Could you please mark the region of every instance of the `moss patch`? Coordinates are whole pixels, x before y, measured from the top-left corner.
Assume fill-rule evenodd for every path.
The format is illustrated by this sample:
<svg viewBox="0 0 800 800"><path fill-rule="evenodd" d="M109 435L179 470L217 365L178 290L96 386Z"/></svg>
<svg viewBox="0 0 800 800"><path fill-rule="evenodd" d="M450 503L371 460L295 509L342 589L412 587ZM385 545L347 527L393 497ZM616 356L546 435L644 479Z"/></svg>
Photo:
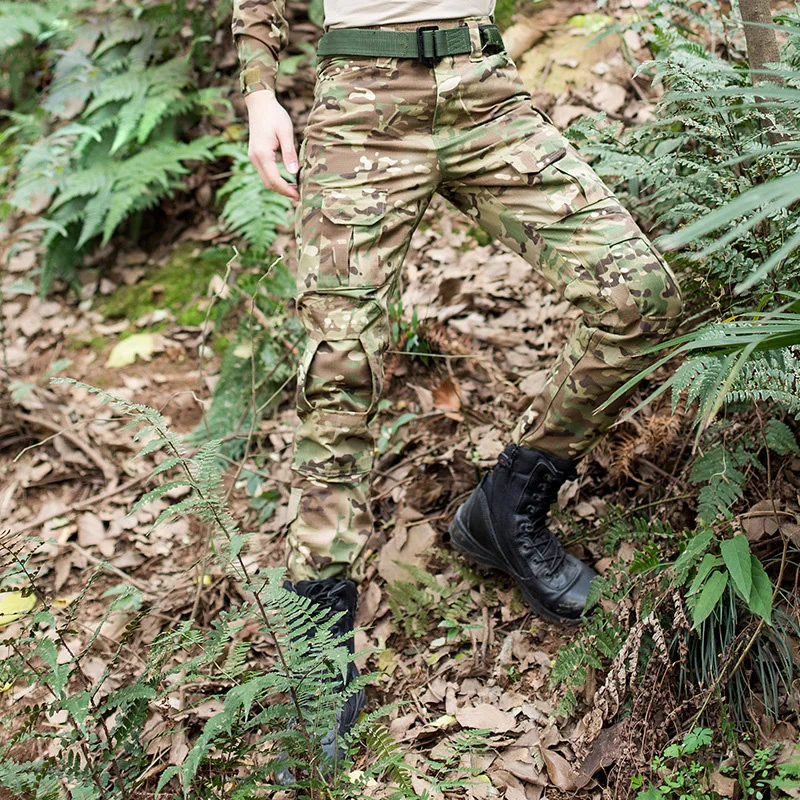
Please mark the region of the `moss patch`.
<svg viewBox="0 0 800 800"><path fill-rule="evenodd" d="M201 325L205 317L205 312L198 304L205 297L209 282L214 274L223 274L229 254L222 249L202 250L194 243L189 242L182 245L173 252L169 260L133 286L123 286L98 303L97 309L106 319L123 318L133 321L155 310L164 309L170 311L180 325Z"/></svg>
<svg viewBox="0 0 800 800"><path fill-rule="evenodd" d="M517 9L518 0L497 0L494 12L494 18L496 23L501 29L505 29L511 24L513 16Z"/></svg>
<svg viewBox="0 0 800 800"><path fill-rule="evenodd" d="M494 241L494 237L483 229L475 225L470 225L468 229L468 235L474 244L475 243L479 246L486 246L490 244ZM468 238L461 246L461 250L466 252L473 249L473 245Z"/></svg>
<svg viewBox="0 0 800 800"><path fill-rule="evenodd" d="M83 349L87 347L98 351L102 351L108 342L107 338L98 334L92 334L88 332L76 335L72 334L67 335L64 345L66 350L75 351Z"/></svg>

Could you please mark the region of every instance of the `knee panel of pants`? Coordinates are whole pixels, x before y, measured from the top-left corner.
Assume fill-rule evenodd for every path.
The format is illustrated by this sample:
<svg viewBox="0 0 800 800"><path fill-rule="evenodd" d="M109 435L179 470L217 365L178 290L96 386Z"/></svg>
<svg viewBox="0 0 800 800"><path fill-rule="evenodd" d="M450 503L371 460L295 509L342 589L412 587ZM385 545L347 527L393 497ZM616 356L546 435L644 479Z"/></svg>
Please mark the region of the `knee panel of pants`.
<svg viewBox="0 0 800 800"><path fill-rule="evenodd" d="M668 334L676 326L682 307L680 293L676 279L664 260L629 219L636 233L609 243L596 240L603 230L600 225L588 236L584 235L591 220L587 219L575 233L575 243L566 248L572 274L564 289L564 296L582 310L589 325L622 337L657 336ZM605 236L614 233L614 228L606 228Z"/></svg>
<svg viewBox="0 0 800 800"><path fill-rule="evenodd" d="M667 334L677 326L682 309L681 293L675 276L663 258L644 237L636 237L612 245L609 251L613 263L612 272L619 275L627 290L627 294L641 316L640 328L644 334Z"/></svg>
<svg viewBox="0 0 800 800"><path fill-rule="evenodd" d="M389 330L387 314L382 305L373 298L336 293L307 293L300 296L297 302L298 316L308 332L308 339L298 369L298 411L302 419L313 411L328 410L332 413L370 415L380 397L383 382L382 355L388 342Z"/></svg>

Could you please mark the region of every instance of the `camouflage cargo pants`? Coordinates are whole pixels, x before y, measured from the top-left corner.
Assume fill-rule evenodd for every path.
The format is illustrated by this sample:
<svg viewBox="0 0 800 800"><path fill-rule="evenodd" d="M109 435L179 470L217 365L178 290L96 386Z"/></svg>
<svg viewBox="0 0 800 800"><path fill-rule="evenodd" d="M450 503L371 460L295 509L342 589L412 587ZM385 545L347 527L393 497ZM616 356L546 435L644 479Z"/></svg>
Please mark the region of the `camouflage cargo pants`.
<svg viewBox="0 0 800 800"><path fill-rule="evenodd" d="M297 310L309 336L298 373L298 413L289 541L289 569L295 578L358 575L358 560L372 527L368 495L374 444L368 428L383 387L382 356L390 340L387 310L409 242L434 192L438 191L485 230L518 253L582 314L541 394L523 414L513 434L516 442L571 459L588 452L613 422L619 407L595 414L596 407L645 364L640 351L665 337L674 327L682 307L676 279L627 212L557 130L536 109L506 54L481 55L477 28L484 20L468 20L475 43L472 54L444 58L432 68L409 59L329 57L319 63L315 100L304 136L297 227L299 250Z"/></svg>

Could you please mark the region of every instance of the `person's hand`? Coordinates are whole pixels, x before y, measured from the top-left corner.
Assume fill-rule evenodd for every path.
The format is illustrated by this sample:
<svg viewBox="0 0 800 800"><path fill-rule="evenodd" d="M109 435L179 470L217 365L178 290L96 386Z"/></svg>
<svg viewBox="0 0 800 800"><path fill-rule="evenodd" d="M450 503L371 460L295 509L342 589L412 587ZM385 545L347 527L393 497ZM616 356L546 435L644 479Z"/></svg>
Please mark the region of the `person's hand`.
<svg viewBox="0 0 800 800"><path fill-rule="evenodd" d="M281 106L272 92L263 90L250 93L245 97L249 119L249 158L267 188L278 193L294 199L299 199L298 189L280 176L275 154L280 150L282 160L289 172L296 174L298 170L298 159L294 143L294 134L292 122L286 110Z"/></svg>

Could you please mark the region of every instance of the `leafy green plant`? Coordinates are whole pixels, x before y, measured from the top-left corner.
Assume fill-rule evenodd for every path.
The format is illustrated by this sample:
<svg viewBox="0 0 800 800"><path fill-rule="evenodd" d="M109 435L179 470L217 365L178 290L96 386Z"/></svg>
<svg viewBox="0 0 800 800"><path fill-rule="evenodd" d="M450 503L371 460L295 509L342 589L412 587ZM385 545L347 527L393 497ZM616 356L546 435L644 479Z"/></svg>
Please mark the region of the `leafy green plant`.
<svg viewBox="0 0 800 800"><path fill-rule="evenodd" d="M382 454L390 451L399 453L405 444L401 441L395 439L401 428L418 418L418 414L410 412L406 412L391 421L391 423L381 425L381 430L376 442L376 449L378 453Z"/></svg>
<svg viewBox="0 0 800 800"><path fill-rule="evenodd" d="M620 544L624 541L632 542L644 546L659 540L670 543L678 543L681 538L681 533L675 530L669 522L656 519L650 519L640 516L628 517L624 508L617 506L609 507L607 529L605 533L604 550L609 554L614 554Z"/></svg>
<svg viewBox="0 0 800 800"><path fill-rule="evenodd" d="M746 536L741 534L725 538L706 526L696 533L664 538L658 543L643 541L630 563L613 562L604 576L594 581L587 600L587 622L574 638L560 648L549 678L559 697L557 714L571 715L578 706L578 694L594 670L607 676L600 695L604 715L622 706L634 686L641 686L648 676L659 686L664 672L674 671L678 697L703 697L700 717L711 701L724 697L727 711L736 725L745 725L747 698L758 692L768 715L779 720L799 668L792 644L800 633L800 624L786 607L787 596L773 584L766 569L783 572L775 557L763 562L753 554ZM663 528L656 522L653 527L656 533Z"/></svg>
<svg viewBox="0 0 800 800"><path fill-rule="evenodd" d="M274 241L278 228L286 225L292 204L291 199L266 190L260 177L248 158L246 145L241 143L221 144L215 151L217 156L225 156L232 159L232 175L220 189L217 198L225 201L220 214L220 221L228 229L242 236L255 251L254 255L263 256Z"/></svg>
<svg viewBox="0 0 800 800"><path fill-rule="evenodd" d="M666 355L621 386L603 406L611 404L673 358L683 356L684 362L630 413L635 413L671 389L673 410L684 396L688 408L697 405L696 425L699 435L714 422L725 404L772 403L796 418L800 418L800 402L798 398L798 381L800 370L797 348L800 343L800 314L781 310L767 314L749 313L721 323L715 323L655 346L650 352L668 351ZM792 292L781 292L782 296L791 297L796 304L799 295Z"/></svg>
<svg viewBox="0 0 800 800"><path fill-rule="evenodd" d="M723 16L714 6L688 11L683 3L652 3L648 15L635 26L655 51L656 59L639 67L666 87L654 121L617 137L612 127L596 133L586 121L574 126L574 134L597 159L595 166L640 213L670 235L659 241L665 247L686 249L672 259L679 267L684 293L694 302L698 319L715 315L718 320L654 348L668 353L620 389L608 403L615 401L675 356L682 359L676 371L637 407L641 407L671 388L674 402L684 393L690 406L696 402L698 439L727 403L775 403L792 415L798 415L796 347L800 339L797 308L785 306L787 297L797 300L797 294L786 290L800 281L800 187L796 167L800 146L795 121L800 110L800 86L796 77L800 56L800 26L796 8L785 11L776 22L787 37L779 64L766 69L771 81L753 81L744 63L746 56L729 34L742 27L738 18ZM725 59L707 48L703 39L712 33L725 35L729 45Z"/></svg>
<svg viewBox="0 0 800 800"><path fill-rule="evenodd" d="M696 727L685 734L681 742L668 745L660 755L653 759L650 769L658 776L656 781L648 781L640 773L632 779L632 788L638 790L636 800L722 800L723 795L711 788L709 777L714 767L709 752L712 746L713 734L712 729ZM723 765L718 768L720 773L737 780L745 796L757 800L766 800L782 788L797 788L798 761L794 759L781 763L778 759L783 748L777 745L767 748L759 748L745 761L734 766Z"/></svg>
<svg viewBox="0 0 800 800"><path fill-rule="evenodd" d="M636 800L714 800L718 795L706 789L709 765L685 757L693 756L712 742L712 731L707 728L696 728L686 734L680 744L671 744L666 748L661 756L657 756L653 761L651 767L653 771L659 774L661 783L638 792ZM643 780L639 775L632 788L642 787Z"/></svg>
<svg viewBox="0 0 800 800"><path fill-rule="evenodd" d="M796 71L800 33L796 9L789 9L778 21L788 40L781 54L782 62L768 70L779 83L753 83L744 62L747 57L732 34L741 29L741 21L710 6L695 12L678 3L652 3L648 14L635 26L655 51L657 57L638 68L666 86L653 122L632 128L620 139L611 127L596 135L586 121L575 126L574 137L586 140L585 149L597 156L597 168L638 211L668 233L680 229L661 243L666 247L688 246L688 254L679 258L684 289L691 295L702 295L704 305L723 313L756 307L799 279L800 267L796 244L800 229L800 218L795 201L800 194L795 165L799 146L795 121L800 104ZM706 37L723 34L730 45L724 58L705 47ZM780 143L770 141L770 134L779 134Z"/></svg>
<svg viewBox="0 0 800 800"><path fill-rule="evenodd" d="M69 38L69 17L89 5L85 0L44 0L40 2L0 2L0 86L0 90L8 91L14 106L27 105L32 94L31 90L48 66L48 57L42 53L43 49L61 47Z"/></svg>
<svg viewBox="0 0 800 800"><path fill-rule="evenodd" d="M578 693L586 684L591 670L603 670L618 654L623 644L625 636L625 629L613 615L597 608L576 636L560 648L554 661L549 678L551 687L558 693L557 715L567 717L573 713L578 705ZM596 604L598 597L592 597L587 602L587 606ZM603 588L610 589L606 583Z"/></svg>
<svg viewBox="0 0 800 800"><path fill-rule="evenodd" d="M706 552L688 589L687 598L695 629L713 613L719 604L726 588L730 585L749 611L770 623L772 614L772 604L773 586L760 561L750 551L749 543L745 535L739 534L730 539L722 540L719 544L719 555ZM710 533L706 532L698 536L709 537Z"/></svg>
<svg viewBox="0 0 800 800"><path fill-rule="evenodd" d="M418 797L409 777L421 768L433 790L447 791L466 786L460 759L483 744L485 731L453 739L449 754L412 769L379 720L382 711L367 714L358 722L338 768L332 769L320 749L320 736L333 725L339 700L336 684L352 659L342 637L332 635L334 621L305 598L282 589L282 569L252 567L245 558L249 540L227 508L215 441L191 455L157 411L84 386L130 418L143 454L164 454L153 473L165 481L139 499L133 511L178 489L189 492L159 513L154 526L181 514L194 514L207 526L213 545L208 552L251 599L222 610L207 629L188 619L175 621L151 641L138 636L142 625L159 610L154 598L124 584L109 587L104 617L78 641L75 630L86 598L105 569L103 564L67 608L59 609L40 586L28 543L3 536L2 585L14 584L34 594L37 607L3 641L12 654L2 665L3 684L31 686L42 700L18 704L0 723L5 732L0 749L0 788L38 798L54 798L63 792L73 800L120 800L163 791L189 798L211 798L235 784L237 798L279 790L272 776L292 769L300 797L359 798L371 783L386 776L397 785L386 795L396 799ZM87 674L84 660L101 644L103 624L123 614L128 623L99 677ZM216 709L199 729L190 727L186 714L174 713L190 705L213 701ZM347 767L359 741L372 742L375 752L358 771ZM187 753L170 761L169 737L180 732L190 740ZM251 637L256 629L270 644L270 658L253 655ZM357 691L369 682L369 675L352 683L348 691Z"/></svg>
<svg viewBox="0 0 800 800"><path fill-rule="evenodd" d="M733 447L726 447L723 442L719 442L700 454L694 461L690 475L691 482L702 486L698 498L697 517L700 522L712 523L718 516L730 519L735 504L743 498L746 484L748 471L761 472L763 467L751 450L741 443Z"/></svg>
<svg viewBox="0 0 800 800"><path fill-rule="evenodd" d="M189 171L188 163L212 160L215 137L185 140L188 123L202 111L222 102L217 89L197 89L190 57L173 53L175 28L181 23L175 11L165 15L163 6L148 7L136 19L124 10L99 19L72 17L69 27L71 46L54 61L52 81L42 102L41 139L21 145L10 202L16 209L41 216L25 225L21 231L41 231L41 247L47 252L40 274L42 292L46 292L58 276L70 280L78 263L91 245L107 243L124 222L137 219L182 186L182 179Z"/></svg>
<svg viewBox="0 0 800 800"><path fill-rule="evenodd" d="M435 575L416 565L397 562L407 572L412 580L395 580L387 586L387 599L396 623L401 628L407 637L421 636L430 630L434 619L438 619L437 626L445 632L437 644L442 645L461 639L468 639L468 632L471 626L466 622L473 609L472 602L467 593L455 586L444 585Z"/></svg>
<svg viewBox="0 0 800 800"><path fill-rule="evenodd" d="M218 381L215 387L211 405L201 423L186 437L189 443L199 444L213 440L221 440L220 453L225 459L239 459L243 454L254 427L283 397L283 391L295 375L297 358L304 336L302 326L293 314L289 313L287 302L294 295L294 281L285 264L276 258L260 275L244 274L226 284L226 297L221 300L215 314L217 327L237 310L240 314L232 339L223 356ZM251 496L260 495L262 483L253 472L244 476L250 482Z"/></svg>
<svg viewBox="0 0 800 800"><path fill-rule="evenodd" d="M728 539L718 539L710 529L703 529L689 540L684 550L664 574L670 583L685 594L693 625L683 638L685 674L687 684L713 689L723 686L732 715L741 722L744 715L744 701L756 687L744 677L743 670L749 668L757 679L765 708L774 719L779 717L781 705L779 690L789 692L798 667L790 641L800 633L800 625L780 607L776 606L774 598L780 597L760 560L751 553L748 540L740 534ZM754 619L758 621L753 628L749 623Z"/></svg>

